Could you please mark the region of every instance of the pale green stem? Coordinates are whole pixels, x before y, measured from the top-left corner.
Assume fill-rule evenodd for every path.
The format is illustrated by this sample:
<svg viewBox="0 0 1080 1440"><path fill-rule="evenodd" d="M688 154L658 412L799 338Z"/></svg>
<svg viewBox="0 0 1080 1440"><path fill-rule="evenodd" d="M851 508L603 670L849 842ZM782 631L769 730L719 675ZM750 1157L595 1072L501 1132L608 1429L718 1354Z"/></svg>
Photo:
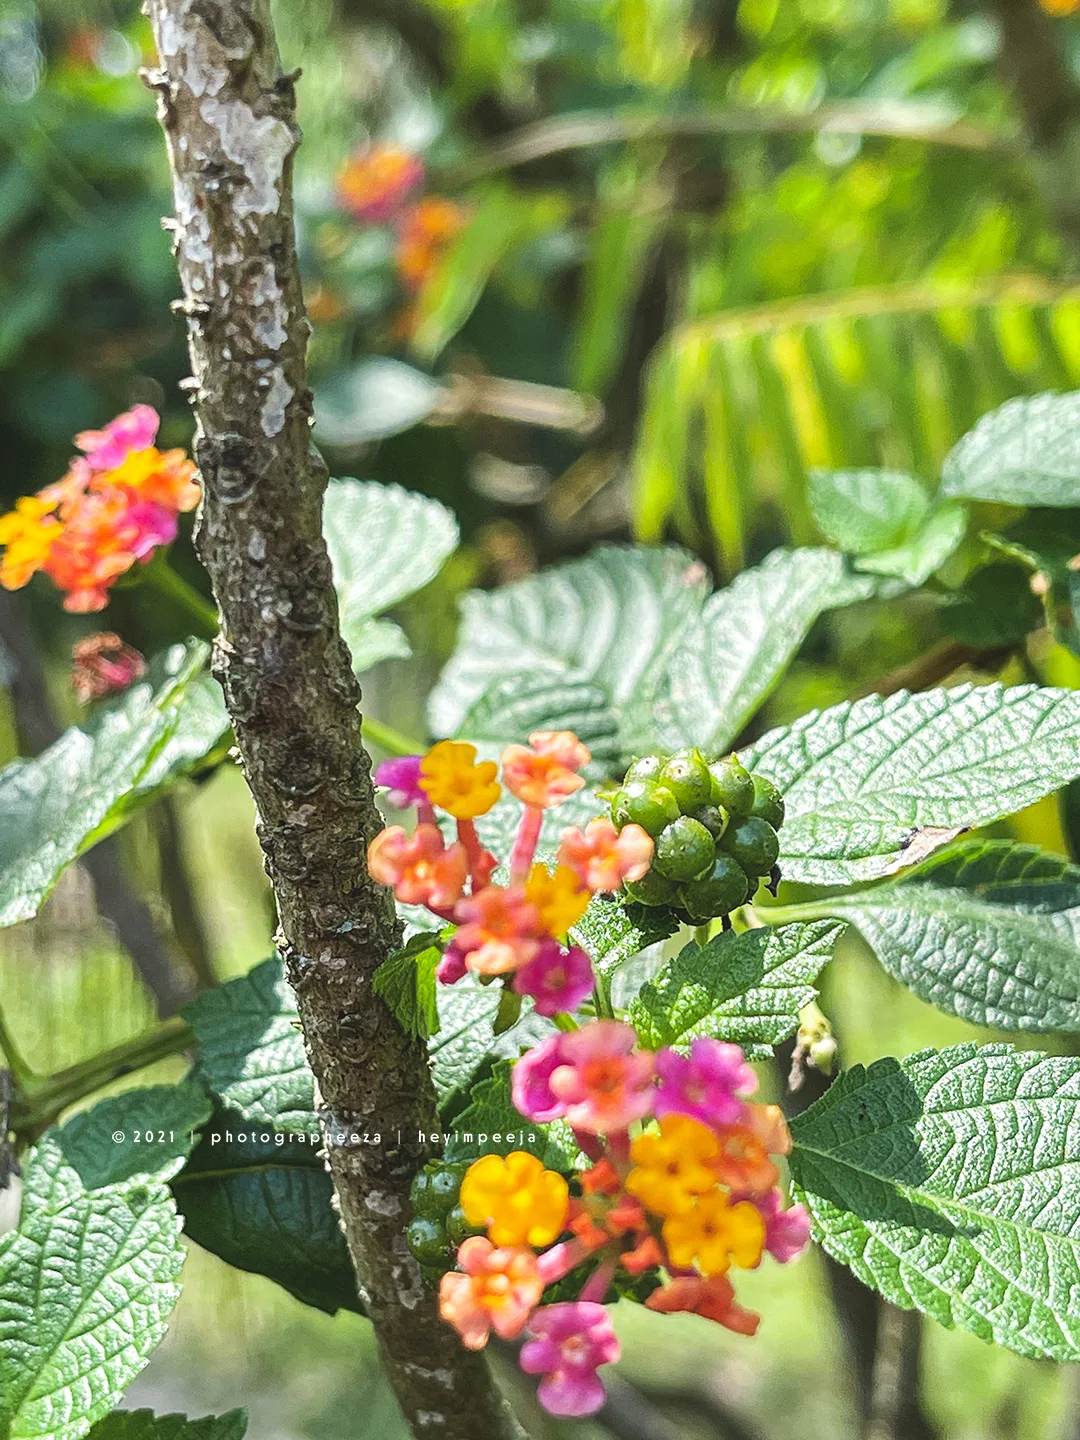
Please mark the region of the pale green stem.
<svg viewBox="0 0 1080 1440"><path fill-rule="evenodd" d="M6 1061L6 1066L15 1082L17 1087L23 1088L33 1080L33 1072L23 1058L11 1035L1 1013L0 1015L0 1051Z"/></svg>
<svg viewBox="0 0 1080 1440"><path fill-rule="evenodd" d="M189 584L178 575L159 552L152 563L148 565L142 573L143 582L150 585L186 612L201 637L208 639L215 638L219 630L219 619L217 609L208 602Z"/></svg>
<svg viewBox="0 0 1080 1440"><path fill-rule="evenodd" d="M425 743L411 738L378 720L365 716L362 721L362 732L365 740L395 755L406 756L424 754L429 747Z"/></svg>

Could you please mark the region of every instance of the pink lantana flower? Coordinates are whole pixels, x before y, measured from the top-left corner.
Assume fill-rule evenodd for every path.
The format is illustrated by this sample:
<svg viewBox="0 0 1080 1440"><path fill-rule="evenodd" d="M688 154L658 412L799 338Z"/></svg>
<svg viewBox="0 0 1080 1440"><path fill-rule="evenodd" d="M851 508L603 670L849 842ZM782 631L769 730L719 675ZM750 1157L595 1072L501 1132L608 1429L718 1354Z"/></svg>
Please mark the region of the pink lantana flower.
<svg viewBox="0 0 1080 1440"><path fill-rule="evenodd" d="M111 470L119 467L131 452L147 449L154 444L160 422L157 412L149 405L139 404L115 418L101 430L89 430L79 433L75 438L75 443L86 455L92 470Z"/></svg>
<svg viewBox="0 0 1080 1440"><path fill-rule="evenodd" d="M530 735L528 746L514 744L505 748L502 757L503 783L509 791L530 808L544 809L557 805L582 788L585 782L576 772L591 760L591 753L571 731L538 731Z"/></svg>
<svg viewBox="0 0 1080 1440"><path fill-rule="evenodd" d="M564 1064L562 1046L566 1036L560 1033L551 1036L526 1052L514 1065L512 1073L512 1097L515 1108L527 1118L542 1123L546 1123L565 1114L565 1105L551 1088L550 1081L552 1073Z"/></svg>
<svg viewBox="0 0 1080 1440"><path fill-rule="evenodd" d="M520 1365L526 1373L545 1375L538 1388L538 1400L549 1413L556 1416L577 1417L593 1414L603 1406L606 1392L596 1373L598 1366L618 1360L621 1350L609 1316L603 1305L591 1302L566 1302L543 1307L535 1312L528 1326L533 1337L521 1348Z"/></svg>
<svg viewBox="0 0 1080 1440"><path fill-rule="evenodd" d="M609 818L599 817L587 823L584 832L575 827L564 831L557 858L574 871L585 888L594 893L617 890L625 881L640 880L649 869L653 857L654 841L641 826L631 823L618 832Z"/></svg>
<svg viewBox="0 0 1080 1440"><path fill-rule="evenodd" d="M127 519L133 530L130 548L137 559L145 561L150 558L154 550L162 546L171 544L176 537L178 530L176 514L165 507L153 501L137 500L129 505Z"/></svg>
<svg viewBox="0 0 1080 1440"><path fill-rule="evenodd" d="M460 927L455 938L457 946L466 957L469 968L481 974L494 975L516 970L533 959L539 949L542 929L537 907L527 899L523 885L513 885L506 887L492 884L460 902L454 914Z"/></svg>
<svg viewBox="0 0 1080 1440"><path fill-rule="evenodd" d="M425 905L437 910L445 910L455 904L462 895L468 871L467 855L463 846L457 843L447 847L437 826L420 824L411 836L400 826L389 827L378 834L368 847L367 861L370 874L377 882L391 887L398 899L407 904Z"/></svg>
<svg viewBox="0 0 1080 1440"><path fill-rule="evenodd" d="M453 940L448 946L436 968L435 975L438 982L442 984L454 984L465 976L468 970L465 955Z"/></svg>
<svg viewBox="0 0 1080 1440"><path fill-rule="evenodd" d="M655 1068L660 1082L655 1097L655 1114L659 1118L669 1114L684 1114L708 1126L736 1124L742 1116L744 1107L740 1095L752 1094L757 1085L757 1079L738 1045L725 1043L700 1036L691 1043L689 1056L683 1056L670 1049L660 1050L655 1057Z"/></svg>
<svg viewBox="0 0 1080 1440"><path fill-rule="evenodd" d="M548 1084L552 1093L563 1105L562 1113L573 1127L594 1134L612 1134L626 1129L629 1124L641 1118L651 1109L655 1093L653 1082L653 1055L649 1052L635 1052L637 1037L632 1027L614 1020L599 1020L563 1037L560 1052L561 1063L551 1072Z"/></svg>
<svg viewBox="0 0 1080 1440"><path fill-rule="evenodd" d="M594 981L591 959L581 947L565 949L552 938L542 941L535 957L515 973L513 987L518 993L533 997L535 1011L545 1016L572 1012L592 992Z"/></svg>
<svg viewBox="0 0 1080 1440"><path fill-rule="evenodd" d="M385 787L387 792L385 798L390 806L397 809L408 809L427 802L427 796L419 784L421 764L424 758L418 754L385 760L376 768L374 776L375 785Z"/></svg>
<svg viewBox="0 0 1080 1440"><path fill-rule="evenodd" d="M810 1215L805 1205L799 1203L784 1209L782 1192L778 1189L774 1189L754 1201L765 1221L766 1229L765 1249L780 1263L788 1263L800 1255L805 1249L809 1241L811 1225Z"/></svg>
<svg viewBox="0 0 1080 1440"><path fill-rule="evenodd" d="M467 1349L479 1350L485 1345L492 1329L505 1341L521 1333L543 1290L534 1252L526 1247L495 1247L487 1237L473 1236L464 1241L458 1251L457 1259L463 1273L454 1272L443 1276L440 1286L440 1314L458 1331Z"/></svg>

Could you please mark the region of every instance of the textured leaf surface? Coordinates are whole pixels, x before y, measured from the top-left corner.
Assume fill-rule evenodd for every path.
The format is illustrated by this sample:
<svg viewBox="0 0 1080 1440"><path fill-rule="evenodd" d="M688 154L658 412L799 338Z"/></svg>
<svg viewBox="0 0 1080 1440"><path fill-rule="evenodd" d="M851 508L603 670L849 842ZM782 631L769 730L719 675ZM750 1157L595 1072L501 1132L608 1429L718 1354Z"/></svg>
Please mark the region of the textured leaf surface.
<svg viewBox="0 0 1080 1440"><path fill-rule="evenodd" d="M426 1040L437 1031L439 1023L436 1001L436 984L435 971L442 954L442 948L438 943L438 932L426 931L412 936L405 946L387 958L376 970L372 983L372 990L383 998L404 1030L414 1037Z"/></svg>
<svg viewBox="0 0 1080 1440"><path fill-rule="evenodd" d="M181 1169L197 1138L195 1132L208 1120L212 1108L209 1098L201 1085L188 1081L179 1084L137 1088L101 1102L46 1133L38 1147L39 1159L56 1152L57 1160L49 1160L54 1195L61 1185L74 1196L82 1189L93 1190L131 1180L168 1180Z"/></svg>
<svg viewBox="0 0 1080 1440"><path fill-rule="evenodd" d="M1008 842L975 840L960 845L891 882L826 902L832 912L850 920L874 949L887 970L929 1003L972 1022L1006 1029L1080 1031L1080 868L1035 847Z"/></svg>
<svg viewBox="0 0 1080 1440"><path fill-rule="evenodd" d="M818 616L831 607L857 597L840 555L822 547L774 551L761 565L743 572L732 584L711 596L700 614L688 624L666 680L658 708L661 737L667 749L695 744L708 753L719 753L732 742L778 682Z"/></svg>
<svg viewBox="0 0 1080 1440"><path fill-rule="evenodd" d="M320 1154L321 1145L302 1133L279 1131L224 1109L216 1114L187 1165L171 1185L185 1224L186 1235L236 1268L267 1276L303 1302L330 1313L342 1308L362 1312L346 1245L332 1201L333 1185Z"/></svg>
<svg viewBox="0 0 1080 1440"><path fill-rule="evenodd" d="M813 471L808 478L808 499L814 519L822 533L842 550L852 555L866 555L895 548L914 535L929 514L930 501L925 489L914 477L902 472L877 469L836 471Z"/></svg>
<svg viewBox="0 0 1080 1440"><path fill-rule="evenodd" d="M553 1024L526 1007L517 1023L499 1035L494 1034L494 1021L499 1005L500 987L483 987L470 975L453 985L438 987L439 1031L430 1044L434 1081L441 1102L469 1086L477 1072L491 1059L516 1059L523 1049L530 1047L555 1031Z"/></svg>
<svg viewBox="0 0 1080 1440"><path fill-rule="evenodd" d="M157 1181L117 1184L86 1192L57 1144L43 1144L29 1162L19 1227L0 1242L0 1431L9 1440L80 1440L94 1422L109 1412L164 1336L167 1318L180 1295L178 1278L185 1254L179 1240L180 1223L168 1189Z"/></svg>
<svg viewBox="0 0 1080 1440"><path fill-rule="evenodd" d="M630 1005L630 1017L644 1045L650 1048L686 1043L700 1035L740 1044L751 1054L765 1053L796 1030L799 1010L815 997L814 981L830 957L842 927L832 920L717 935L703 947L691 942L644 987Z"/></svg>
<svg viewBox="0 0 1080 1440"><path fill-rule="evenodd" d="M786 879L826 885L877 878L895 867L923 827L948 829L985 824L1024 808L1080 774L1080 693L1052 688L991 685L868 698L804 716L792 726L768 733L743 758L782 788L787 804L787 819L780 833L782 870Z"/></svg>
<svg viewBox="0 0 1080 1440"><path fill-rule="evenodd" d="M529 672L553 685L589 683L604 691L618 720L620 745L624 752L649 745L652 732L651 705L657 685L688 623L700 608L706 588L705 570L686 552L673 548L654 549L604 546L585 557L492 592L473 592L464 598L458 646L430 698L429 719L435 735L459 734L466 717L480 699L509 673Z"/></svg>
<svg viewBox="0 0 1080 1440"><path fill-rule="evenodd" d="M607 690L589 682L553 682L550 675L519 672L498 678L474 704L461 722L460 734L479 745L492 744L500 746L512 741L524 742L534 730L571 729L589 747L595 763L614 765L620 754L617 718Z"/></svg>
<svg viewBox="0 0 1080 1440"><path fill-rule="evenodd" d="M152 668L146 680L132 687L117 704L99 711L85 727L72 727L36 759L12 761L0 774L0 926L32 918L67 865L122 823L159 788L193 769L222 739L228 724L218 689L205 673L206 645L173 646Z"/></svg>
<svg viewBox="0 0 1080 1440"><path fill-rule="evenodd" d="M1044 394L1013 399L984 417L954 448L945 461L943 472L943 491L951 495L1006 502L1017 505L1074 507L1080 505L1080 392L1065 394Z"/></svg>
<svg viewBox="0 0 1080 1440"><path fill-rule="evenodd" d="M903 1308L918 1308L947 1326L959 1326L1025 1355L1080 1360L1080 1059L1047 1057L1001 1045L966 1045L855 1067L840 1077L817 1103L791 1122L794 1146L790 1161L794 1192L810 1207L816 1238L863 1281Z"/></svg>
<svg viewBox="0 0 1080 1440"><path fill-rule="evenodd" d="M965 536L967 525L967 507L954 503L946 503L934 511L921 529L909 539L894 548L859 557L855 562L856 570L895 578L912 587L920 586L933 575L955 551Z"/></svg>
<svg viewBox="0 0 1080 1440"><path fill-rule="evenodd" d="M338 594L342 632L353 654L354 669L367 668L377 660L409 653L402 631L390 622L372 619L431 581L458 543L458 528L452 513L438 502L397 486L346 479L330 482L324 502L324 530Z"/></svg>
<svg viewBox="0 0 1080 1440"><path fill-rule="evenodd" d="M318 1134L318 1121L314 1111L314 1084L299 1031L295 999L284 975L279 956L270 958L246 975L200 995L182 1010L200 1045L197 1073L214 1095L245 1119L289 1131Z"/></svg>
<svg viewBox="0 0 1080 1440"><path fill-rule="evenodd" d="M549 1169L568 1170L573 1168L579 1152L570 1127L563 1122L541 1125L523 1118L513 1105L510 1081L511 1065L505 1061L496 1066L495 1073L475 1086L468 1106L454 1118L452 1137L446 1148L446 1158L451 1161L470 1160L487 1153L508 1154L515 1149L537 1155Z"/></svg>
<svg viewBox="0 0 1080 1440"><path fill-rule="evenodd" d="M148 1410L115 1411L93 1427L88 1440L242 1440L247 1430L247 1415L245 1410L234 1410L222 1415L191 1419L179 1414L159 1416Z"/></svg>
<svg viewBox="0 0 1080 1440"><path fill-rule="evenodd" d="M626 904L622 899L594 896L584 916L571 932L572 941L587 951L593 960L595 969L608 978L623 964L647 947L669 938L679 926L669 911L633 904Z"/></svg>

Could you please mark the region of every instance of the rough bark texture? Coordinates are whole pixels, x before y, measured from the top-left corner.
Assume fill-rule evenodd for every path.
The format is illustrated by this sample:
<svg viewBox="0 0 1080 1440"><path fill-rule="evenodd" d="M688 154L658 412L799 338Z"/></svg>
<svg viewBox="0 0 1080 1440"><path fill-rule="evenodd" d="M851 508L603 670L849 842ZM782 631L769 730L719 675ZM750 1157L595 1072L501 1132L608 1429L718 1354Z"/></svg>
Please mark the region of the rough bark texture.
<svg viewBox="0 0 1080 1440"><path fill-rule="evenodd" d="M365 875L365 844L379 827L368 760L361 743L359 691L342 641L321 523L326 470L310 443L305 358L307 334L294 241L290 164L300 136L294 118L293 79L280 71L267 0L147 0L162 69L151 76L169 146L176 204L175 248L184 291L193 374L190 386L198 422L195 450L205 490L197 541L221 611L222 627L214 658L259 816L259 835L278 905L281 944L327 1120L327 1151L349 1248L390 1379L414 1434L456 1440L499 1440L519 1433L481 1358L467 1353L442 1320L405 1242L410 1179L429 1154L418 1133L436 1131L434 1094L423 1047L407 1039L371 988L373 970L400 941L391 897ZM380 1145L361 1143L378 1132Z"/></svg>

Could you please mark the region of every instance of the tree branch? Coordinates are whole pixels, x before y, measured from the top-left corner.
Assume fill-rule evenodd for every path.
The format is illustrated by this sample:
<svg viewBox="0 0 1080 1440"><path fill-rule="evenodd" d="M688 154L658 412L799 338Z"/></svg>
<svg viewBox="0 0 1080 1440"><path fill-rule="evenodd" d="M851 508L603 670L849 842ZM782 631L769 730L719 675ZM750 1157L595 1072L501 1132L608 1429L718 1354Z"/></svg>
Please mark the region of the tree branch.
<svg viewBox="0 0 1080 1440"><path fill-rule="evenodd" d="M321 522L326 469L311 445L305 353L307 337L294 237L290 163L298 142L292 77L281 74L267 0L147 0L162 69L149 76L169 146L176 204L175 247L185 297L197 421L195 451L205 489L196 541L222 613L215 660L258 814L258 830L279 911L280 940L328 1126L326 1147L349 1251L388 1375L413 1433L445 1440L505 1440L520 1433L482 1358L468 1352L442 1320L405 1241L411 1177L431 1152L419 1135L437 1131L435 1099L424 1047L406 1037L370 987L374 969L401 941L392 899L364 871L365 844L381 825L361 736L359 692L341 636ZM382 1137L379 1144L352 1143L351 1135Z"/></svg>

